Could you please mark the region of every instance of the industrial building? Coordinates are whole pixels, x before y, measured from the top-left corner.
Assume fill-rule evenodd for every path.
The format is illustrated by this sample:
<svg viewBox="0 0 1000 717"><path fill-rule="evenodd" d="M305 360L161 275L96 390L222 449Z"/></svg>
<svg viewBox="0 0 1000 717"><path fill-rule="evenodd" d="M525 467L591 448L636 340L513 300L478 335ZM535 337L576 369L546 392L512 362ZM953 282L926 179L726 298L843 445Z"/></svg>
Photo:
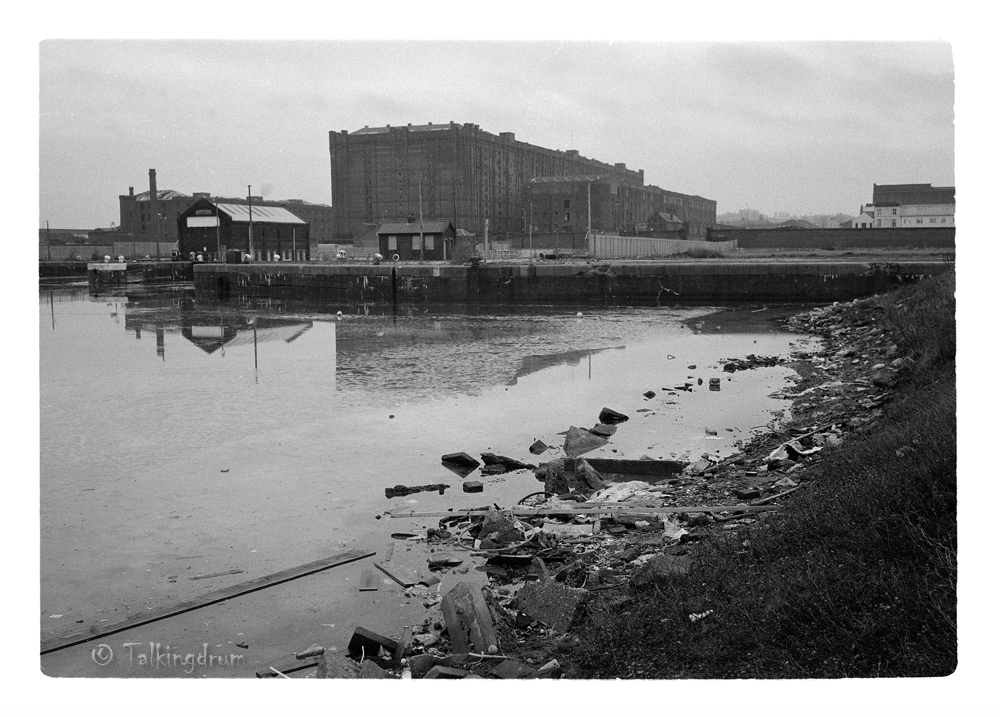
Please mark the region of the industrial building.
<svg viewBox="0 0 1000 717"><path fill-rule="evenodd" d="M202 198L178 216L177 225L179 255L183 259L201 255L204 261L241 261L244 255L249 255L256 261L273 261L276 256L282 261L308 261L310 257L309 244L309 224L283 207L263 206L217 202Z"/></svg>
<svg viewBox="0 0 1000 717"><path fill-rule="evenodd" d="M333 209L329 205L310 203L300 199L268 200L259 195L231 198L213 196L207 192L196 192L190 195L171 189L157 189L156 169L149 169L149 191L136 193L130 185L128 195L119 195L120 215L118 230L121 241L175 243L179 240L177 219L198 200L203 199L235 205L246 204L249 200L256 207L283 207L308 223L313 243L331 240L333 230Z"/></svg>
<svg viewBox="0 0 1000 717"><path fill-rule="evenodd" d="M405 222L391 222L381 225L377 231L379 251L384 258L391 259L397 257L401 260L447 260L455 258L455 229L449 220L417 221L412 220Z"/></svg>
<svg viewBox="0 0 1000 717"><path fill-rule="evenodd" d="M874 228L947 228L955 226L956 191L954 186L948 187L935 187L928 183L924 184L873 185L873 194L872 203L862 208L861 213L871 215L874 220Z"/></svg>
<svg viewBox="0 0 1000 717"><path fill-rule="evenodd" d="M689 237L700 238L715 220L716 202L694 195L687 195L644 184L644 170L629 170L624 163L608 164L581 156L577 150L553 150L518 141L510 131L494 135L474 124L443 124L367 127L354 131L330 132L332 206L334 210L333 241L374 242L377 226L413 214L435 219L450 219L454 227L484 237L528 233L529 222L541 232L577 232L583 230L630 232L655 213L671 213L687 224Z"/></svg>

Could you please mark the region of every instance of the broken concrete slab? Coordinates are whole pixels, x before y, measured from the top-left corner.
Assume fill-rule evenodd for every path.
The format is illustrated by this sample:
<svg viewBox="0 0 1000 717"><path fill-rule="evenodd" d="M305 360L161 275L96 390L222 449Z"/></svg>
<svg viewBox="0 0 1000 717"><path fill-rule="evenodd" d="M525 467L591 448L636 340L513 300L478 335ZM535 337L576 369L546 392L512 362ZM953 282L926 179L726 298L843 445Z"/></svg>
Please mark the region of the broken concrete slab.
<svg viewBox="0 0 1000 717"><path fill-rule="evenodd" d="M429 555L427 562L430 569L434 570L452 567L462 564L463 560L451 554L439 553Z"/></svg>
<svg viewBox="0 0 1000 717"><path fill-rule="evenodd" d="M492 675L501 679L516 679L524 677L536 671L533 667L517 660L511 659L506 659L490 671Z"/></svg>
<svg viewBox="0 0 1000 717"><path fill-rule="evenodd" d="M468 493L476 493L483 492L483 483L480 481L465 481L463 484L463 492Z"/></svg>
<svg viewBox="0 0 1000 717"><path fill-rule="evenodd" d="M370 660L365 660L361 665L358 677L361 679L398 679L398 677L385 670Z"/></svg>
<svg viewBox="0 0 1000 717"><path fill-rule="evenodd" d="M608 440L589 431L584 430L571 425L566 434L564 442L564 450L567 456L575 457L604 446L608 443Z"/></svg>
<svg viewBox="0 0 1000 717"><path fill-rule="evenodd" d="M486 654L495 654L499 648L499 641L496 634L493 618L481 589L468 582L459 583L447 593L441 604L441 608L453 650L458 653L473 651Z"/></svg>
<svg viewBox="0 0 1000 717"><path fill-rule="evenodd" d="M406 566L390 565L383 563L375 563L375 567L377 568L402 587L407 588L411 587L421 580L421 576Z"/></svg>
<svg viewBox="0 0 1000 717"><path fill-rule="evenodd" d="M414 655L408 658L408 664L413 678L420 678L428 672L433 667L437 664L440 658L434 655L428 654Z"/></svg>
<svg viewBox="0 0 1000 717"><path fill-rule="evenodd" d="M367 657L374 657L378 655L380 648L384 648L390 653L394 653L399 645L396 641L362 627L357 627L348 645L348 654L354 656L360 656L363 654Z"/></svg>
<svg viewBox="0 0 1000 717"><path fill-rule="evenodd" d="M481 541L488 539L497 546L504 546L521 542L525 539L523 531L519 528L512 515L507 511L501 512L490 506L480 526L479 537Z"/></svg>
<svg viewBox="0 0 1000 717"><path fill-rule="evenodd" d="M425 673L422 679L463 679L473 674L466 670L442 666L443 665L436 665Z"/></svg>
<svg viewBox="0 0 1000 717"><path fill-rule="evenodd" d="M561 583L543 577L536 582L528 583L518 592L517 603L519 611L528 618L542 623L558 632L564 632L568 629L581 605L585 603L588 596L588 590L568 587Z"/></svg>
<svg viewBox="0 0 1000 717"><path fill-rule="evenodd" d="M332 655L325 653L317 657L317 666L316 679L354 679L358 678L360 669L357 663L344 656Z"/></svg>
<svg viewBox="0 0 1000 717"><path fill-rule="evenodd" d="M690 556L658 555L646 562L631 578L632 584L639 586L681 575L686 575L690 569L691 561Z"/></svg>
<svg viewBox="0 0 1000 717"><path fill-rule="evenodd" d="M529 448L528 451L534 455L539 455L543 453L549 449L549 446L540 440L536 440Z"/></svg>
<svg viewBox="0 0 1000 717"><path fill-rule="evenodd" d="M629 420L628 416L607 407L603 407L599 415L599 422L603 424L615 424L624 422Z"/></svg>
<svg viewBox="0 0 1000 717"><path fill-rule="evenodd" d="M540 466L535 472L535 477L544 482L546 492L558 495L569 493L583 493L588 494L607 487L607 483L600 474L585 459L568 457L555 460Z"/></svg>
<svg viewBox="0 0 1000 717"><path fill-rule="evenodd" d="M589 432L600 437L609 438L614 435L617 430L617 426L608 424L602 424L598 423L589 430Z"/></svg>
<svg viewBox="0 0 1000 717"><path fill-rule="evenodd" d="M441 456L442 463L445 463L468 468L474 469L480 466L481 463L465 452L458 452L447 454Z"/></svg>
<svg viewBox="0 0 1000 717"><path fill-rule="evenodd" d="M482 453L481 457L485 466L493 466L497 465L502 466L505 472L524 469L535 469L534 465L522 462L515 459L500 455L489 453Z"/></svg>

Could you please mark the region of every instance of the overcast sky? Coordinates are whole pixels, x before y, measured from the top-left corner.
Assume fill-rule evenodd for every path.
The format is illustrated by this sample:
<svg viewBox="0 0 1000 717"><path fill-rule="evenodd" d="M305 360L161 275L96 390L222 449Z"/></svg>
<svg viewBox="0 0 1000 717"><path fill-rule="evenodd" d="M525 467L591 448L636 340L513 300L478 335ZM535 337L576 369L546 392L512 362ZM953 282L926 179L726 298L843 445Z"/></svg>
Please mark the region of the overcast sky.
<svg viewBox="0 0 1000 717"><path fill-rule="evenodd" d="M156 168L159 189L241 196L252 183L256 195L330 203L328 132L389 124L471 122L492 133L512 131L519 140L554 149L578 149L583 156L644 170L647 184L717 200L719 212L751 207L767 212L854 213L871 195L872 184L921 182L954 185L954 67L951 46L945 42L890 42L706 43L513 41L432 42L354 41L187 41L48 40L39 44L40 96L39 151L40 220L56 227L90 228L118 223L118 194L148 189L148 169Z"/></svg>

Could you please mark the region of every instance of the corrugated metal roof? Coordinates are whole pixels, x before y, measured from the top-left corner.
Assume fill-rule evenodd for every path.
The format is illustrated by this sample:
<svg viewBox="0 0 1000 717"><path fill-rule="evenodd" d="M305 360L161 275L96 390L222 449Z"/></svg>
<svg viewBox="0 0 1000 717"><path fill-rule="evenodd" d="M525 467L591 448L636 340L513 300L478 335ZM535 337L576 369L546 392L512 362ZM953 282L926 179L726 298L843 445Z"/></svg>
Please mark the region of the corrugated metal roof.
<svg viewBox="0 0 1000 717"><path fill-rule="evenodd" d="M390 222L380 225L376 234L419 234L421 231L421 225L419 221L411 222ZM444 233L451 224L451 221L437 220L424 220L422 230L424 234L439 233Z"/></svg>
<svg viewBox="0 0 1000 717"><path fill-rule="evenodd" d="M252 217L250 212L251 207L247 205L220 203L216 206L231 217L234 221L249 222L252 218L253 222L304 225L308 223L290 211L282 207L262 206L252 205Z"/></svg>

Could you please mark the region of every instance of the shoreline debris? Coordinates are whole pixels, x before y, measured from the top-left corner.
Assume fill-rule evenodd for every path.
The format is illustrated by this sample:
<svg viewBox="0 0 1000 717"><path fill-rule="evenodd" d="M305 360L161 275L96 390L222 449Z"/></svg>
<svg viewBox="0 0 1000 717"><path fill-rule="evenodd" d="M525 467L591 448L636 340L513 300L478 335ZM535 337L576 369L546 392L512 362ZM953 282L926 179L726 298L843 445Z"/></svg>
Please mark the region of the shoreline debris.
<svg viewBox="0 0 1000 717"><path fill-rule="evenodd" d="M399 485L385 488L385 495L387 499L406 496L414 493L423 492L430 492L437 491L440 495L444 495L444 491L451 486L447 484L440 483L438 484L431 484L419 486L409 486Z"/></svg>

